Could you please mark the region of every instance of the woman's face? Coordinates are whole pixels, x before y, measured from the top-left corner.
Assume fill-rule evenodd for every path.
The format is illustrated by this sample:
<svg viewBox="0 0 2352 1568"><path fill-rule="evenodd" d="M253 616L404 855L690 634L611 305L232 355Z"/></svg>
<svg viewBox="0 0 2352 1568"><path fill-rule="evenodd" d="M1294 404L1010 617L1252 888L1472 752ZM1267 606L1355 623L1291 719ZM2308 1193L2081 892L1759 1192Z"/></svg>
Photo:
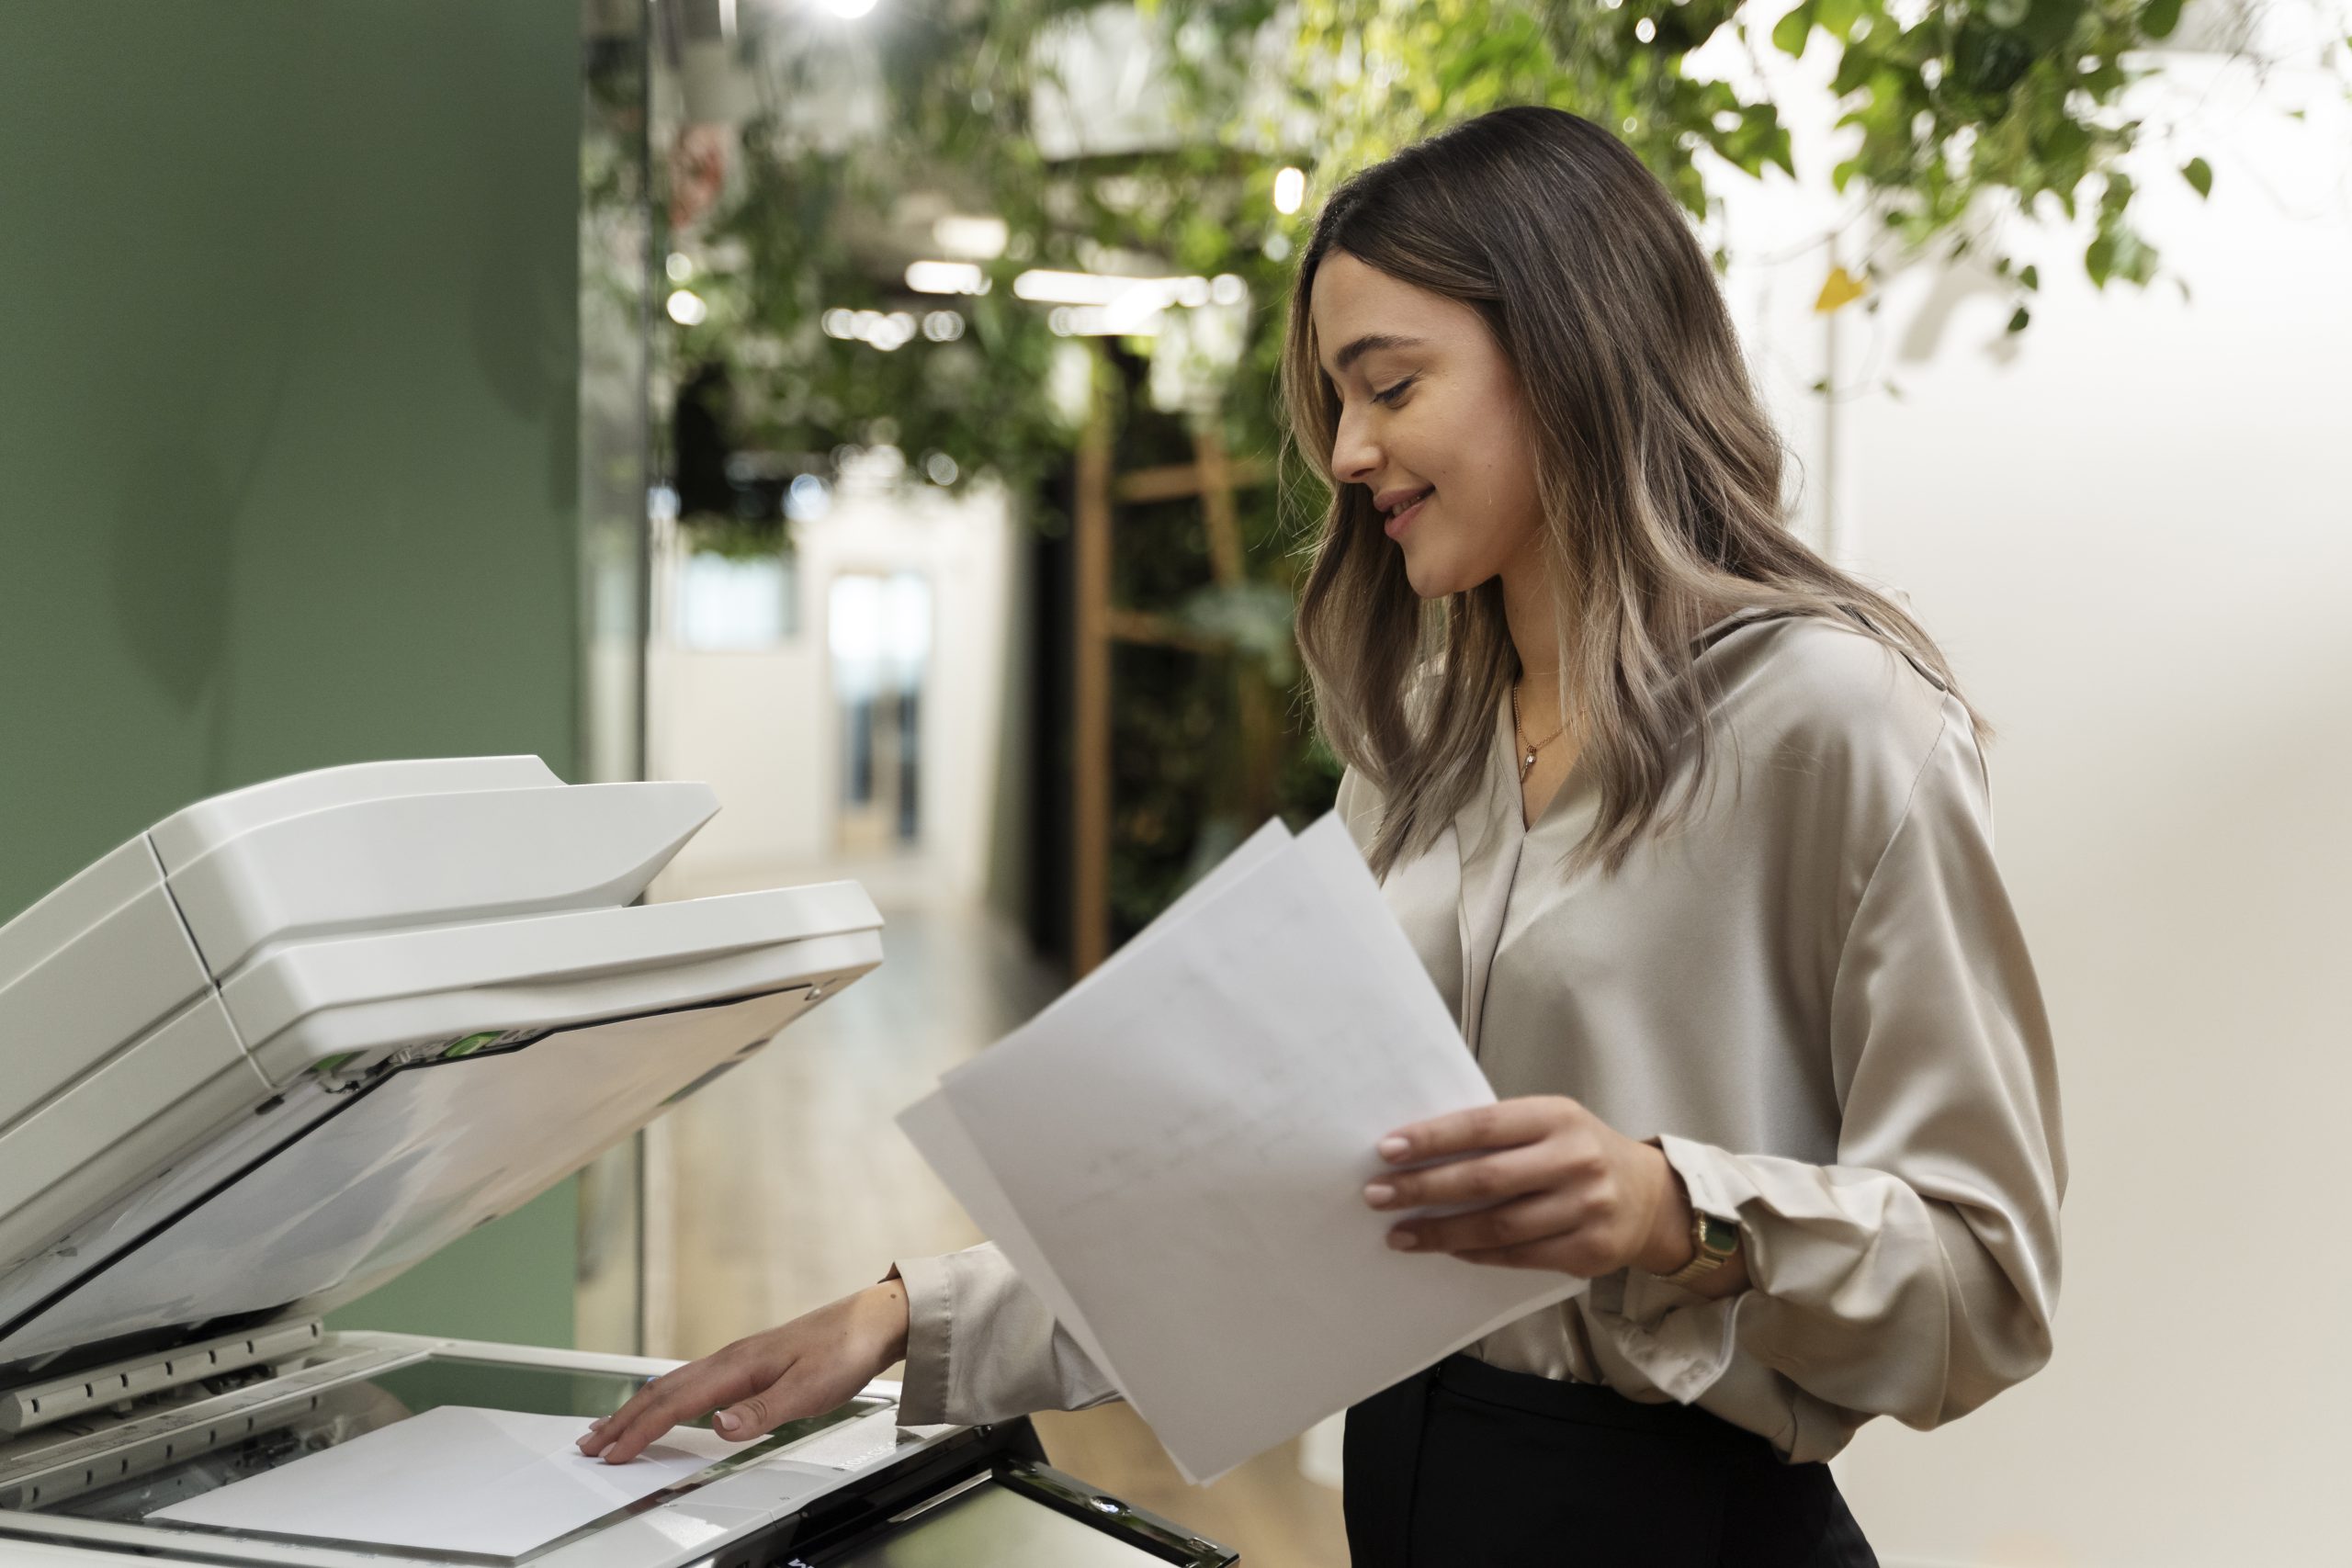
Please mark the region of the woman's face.
<svg viewBox="0 0 2352 1568"><path fill-rule="evenodd" d="M1336 482L1365 485L1403 556L1410 586L1424 599L1468 591L1508 570L1540 568L1540 511L1532 451L1517 380L1482 316L1469 305L1398 280L1337 249L1320 264L1311 288L1310 311L1321 367L1342 403L1330 465Z"/></svg>

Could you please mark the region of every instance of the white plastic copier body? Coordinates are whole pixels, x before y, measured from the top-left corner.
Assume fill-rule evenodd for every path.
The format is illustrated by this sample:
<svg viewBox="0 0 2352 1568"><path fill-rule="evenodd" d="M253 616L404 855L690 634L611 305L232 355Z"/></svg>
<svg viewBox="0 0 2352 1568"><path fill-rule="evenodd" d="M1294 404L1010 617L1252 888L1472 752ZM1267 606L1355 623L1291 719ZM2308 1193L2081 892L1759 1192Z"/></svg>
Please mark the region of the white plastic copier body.
<svg viewBox="0 0 2352 1568"><path fill-rule="evenodd" d="M111 1554L337 1568L392 1562L530 1562L554 1568L899 1562L889 1542L950 1527L1040 1563L1227 1562L1231 1557L1046 1470L1028 1427L900 1429L890 1383L746 1450L688 1481L513 1558L173 1524L152 1516L187 1499L442 1404L593 1418L671 1362L325 1329L321 1317L570 1175L881 961L880 916L853 882L651 906L633 901L717 805L699 784L565 785L533 757L369 763L283 779L193 806L122 846L0 930L0 1562Z"/></svg>

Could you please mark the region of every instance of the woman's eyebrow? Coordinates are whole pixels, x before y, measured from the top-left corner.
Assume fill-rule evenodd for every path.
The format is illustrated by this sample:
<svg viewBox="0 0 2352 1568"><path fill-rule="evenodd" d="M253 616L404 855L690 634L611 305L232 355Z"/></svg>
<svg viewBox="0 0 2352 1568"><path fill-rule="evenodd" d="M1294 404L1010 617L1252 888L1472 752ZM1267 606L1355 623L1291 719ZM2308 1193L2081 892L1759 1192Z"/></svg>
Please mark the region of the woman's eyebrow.
<svg viewBox="0 0 2352 1568"><path fill-rule="evenodd" d="M1426 340L1413 337L1383 333L1361 335L1340 349L1334 356L1330 374L1335 377L1345 372L1353 362L1366 354L1376 351L1422 346Z"/></svg>

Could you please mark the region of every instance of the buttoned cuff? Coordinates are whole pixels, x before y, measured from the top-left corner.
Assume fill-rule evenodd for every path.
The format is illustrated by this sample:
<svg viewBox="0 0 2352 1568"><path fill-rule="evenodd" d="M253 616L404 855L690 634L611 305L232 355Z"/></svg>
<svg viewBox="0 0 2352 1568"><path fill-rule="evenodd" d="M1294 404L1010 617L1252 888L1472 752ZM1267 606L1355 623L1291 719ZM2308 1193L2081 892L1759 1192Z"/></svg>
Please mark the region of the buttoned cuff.
<svg viewBox="0 0 2352 1568"><path fill-rule="evenodd" d="M909 1325L899 1416L901 1426L922 1426L944 1422L948 1402L954 1293L949 1258L937 1257L896 1260L891 1272L904 1282L908 1301Z"/></svg>
<svg viewBox="0 0 2352 1568"><path fill-rule="evenodd" d="M1737 1311L1748 1292L1720 1298L1706 1297L1638 1268L1626 1269L1622 1291L1593 1292L1588 1318L1610 1341L1611 1347L1657 1388L1686 1405L1694 1403L1723 1377L1736 1354ZM1740 1222L1740 1211L1712 1147L1667 1135L1656 1142L1685 1186L1692 1209L1736 1224Z"/></svg>

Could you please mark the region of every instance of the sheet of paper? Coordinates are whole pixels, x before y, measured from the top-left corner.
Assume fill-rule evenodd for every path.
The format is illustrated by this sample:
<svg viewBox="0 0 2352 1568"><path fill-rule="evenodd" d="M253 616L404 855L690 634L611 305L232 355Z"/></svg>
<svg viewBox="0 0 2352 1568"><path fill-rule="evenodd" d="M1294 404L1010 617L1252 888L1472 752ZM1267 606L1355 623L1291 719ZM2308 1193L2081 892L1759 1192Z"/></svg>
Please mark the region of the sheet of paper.
<svg viewBox="0 0 2352 1568"><path fill-rule="evenodd" d="M1329 816L1294 841L1223 880L1182 919L1131 944L1114 977L1072 995L943 1080L941 1094L998 1195L1044 1269L1024 1280L1067 1297L1095 1343L1087 1347L1148 1421L1189 1479L1204 1480L1521 1315L1578 1292L1582 1280L1395 1252L1384 1244L1392 1219L1363 1205L1360 1187L1382 1168L1373 1145L1393 1127L1494 1098L1340 820Z"/></svg>
<svg viewBox="0 0 2352 1568"><path fill-rule="evenodd" d="M968 1216L995 1244L1091 1360L1110 1375L1112 1367L1080 1308L1066 1290L941 1093L934 1092L903 1111L896 1120L904 1134L963 1205ZM1268 821L1156 918L1149 927L1046 1007L1042 1019L1115 973L1124 960L1203 907L1234 880L1289 846L1293 835L1278 817ZM1126 1401L1142 1414L1142 1404L1123 1389Z"/></svg>
<svg viewBox="0 0 2352 1568"><path fill-rule="evenodd" d="M1023 1221L943 1095L936 1091L901 1111L897 1122L914 1146L956 1196L976 1225L995 1243L1024 1281L1036 1292L1057 1324L1069 1333L1088 1357L1108 1374L1112 1370L1101 1343Z"/></svg>
<svg viewBox="0 0 2352 1568"><path fill-rule="evenodd" d="M509 1557L520 1555L639 1499L690 1478L742 1447L699 1428L676 1428L631 1463L612 1466L579 1454L574 1445L587 1424L582 1419L458 1406L441 1406L154 1513L150 1519L331 1540Z"/></svg>
<svg viewBox="0 0 2352 1568"><path fill-rule="evenodd" d="M1268 820L1164 910L1148 927L1046 1007L1041 1017L1106 981L1118 973L1125 960L1209 904L1221 892L1249 872L1288 849L1294 839L1286 825L1278 817Z"/></svg>

